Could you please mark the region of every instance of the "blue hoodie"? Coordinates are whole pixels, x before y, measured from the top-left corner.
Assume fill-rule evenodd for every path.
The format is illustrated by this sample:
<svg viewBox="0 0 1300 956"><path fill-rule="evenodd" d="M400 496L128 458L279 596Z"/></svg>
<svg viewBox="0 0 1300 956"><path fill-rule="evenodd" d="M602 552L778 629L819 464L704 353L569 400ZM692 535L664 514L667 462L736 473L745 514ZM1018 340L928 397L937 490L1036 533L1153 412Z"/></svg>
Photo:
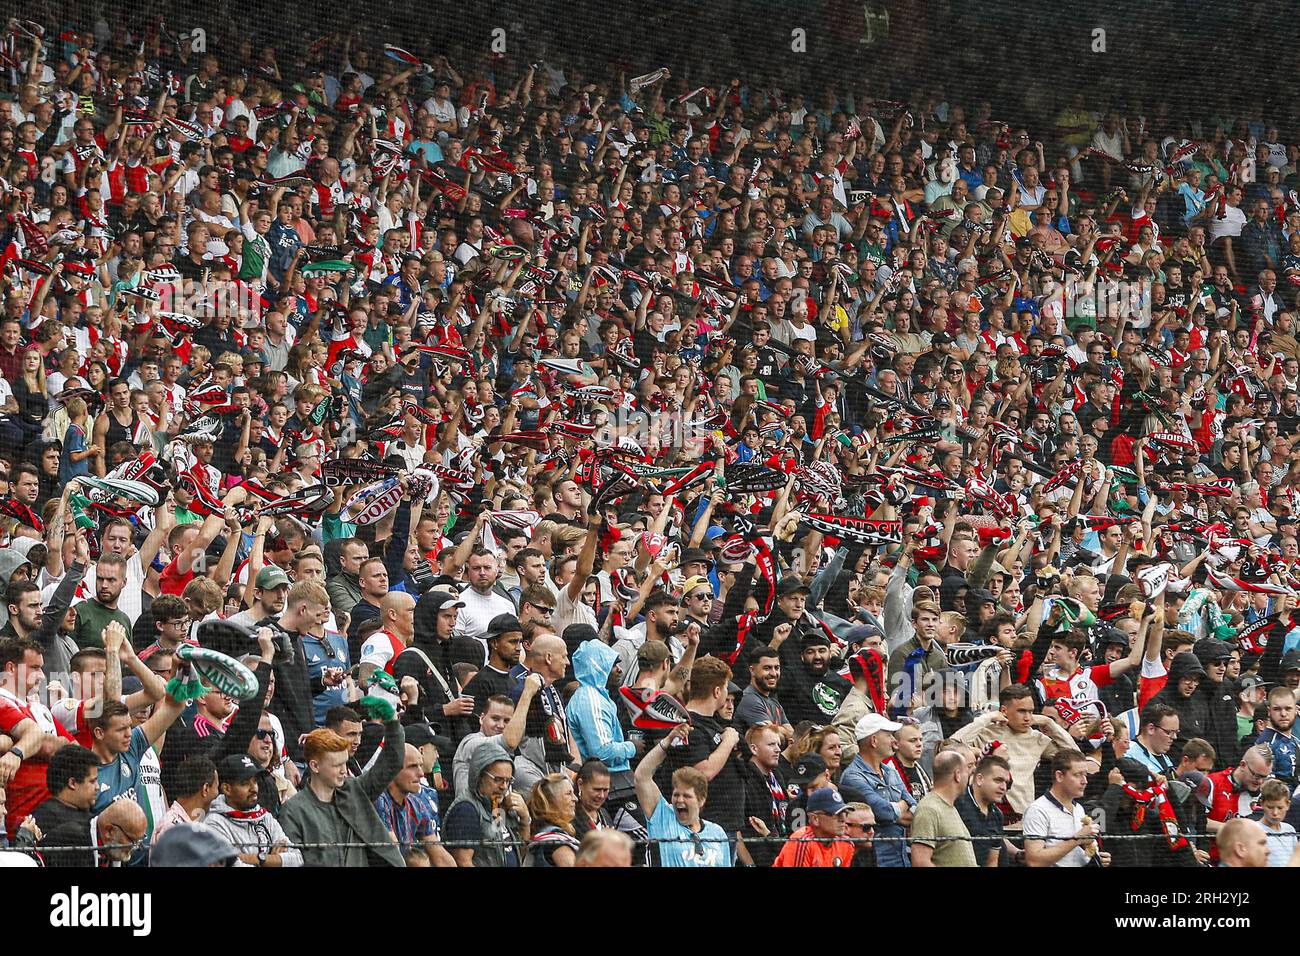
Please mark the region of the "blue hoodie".
<svg viewBox="0 0 1300 956"><path fill-rule="evenodd" d="M609 696L606 685L618 656L613 648L595 639L581 644L573 655L574 672L580 685L566 706L566 714L583 760L594 758L602 760L612 772L627 772L630 768L629 762L635 753L635 744L625 740L618 718L617 705Z"/></svg>

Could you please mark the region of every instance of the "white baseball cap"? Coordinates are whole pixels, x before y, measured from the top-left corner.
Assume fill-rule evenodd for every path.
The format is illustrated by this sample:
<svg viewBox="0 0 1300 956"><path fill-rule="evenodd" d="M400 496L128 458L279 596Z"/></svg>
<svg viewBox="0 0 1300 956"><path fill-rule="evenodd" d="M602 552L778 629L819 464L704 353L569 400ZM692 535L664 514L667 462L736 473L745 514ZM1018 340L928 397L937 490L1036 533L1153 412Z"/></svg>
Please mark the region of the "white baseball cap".
<svg viewBox="0 0 1300 956"><path fill-rule="evenodd" d="M895 732L901 729L902 724L888 720L883 715L876 713L869 713L861 718L856 724L854 732L856 741L860 742L882 730Z"/></svg>

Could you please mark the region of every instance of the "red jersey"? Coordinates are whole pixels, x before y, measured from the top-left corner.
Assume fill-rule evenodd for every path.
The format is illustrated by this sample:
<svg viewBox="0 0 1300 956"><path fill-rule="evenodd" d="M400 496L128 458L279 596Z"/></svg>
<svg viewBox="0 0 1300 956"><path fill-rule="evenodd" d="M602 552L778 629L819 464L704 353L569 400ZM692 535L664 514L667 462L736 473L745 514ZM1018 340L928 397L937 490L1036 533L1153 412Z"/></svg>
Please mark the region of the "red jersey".
<svg viewBox="0 0 1300 956"><path fill-rule="evenodd" d="M6 789L8 808L8 815L4 822L7 835L12 840L19 825L43 802L52 796L47 787L47 760L33 754L26 756ZM25 719L33 720L45 733L56 735L70 741L74 739L43 706L33 707L6 692L0 691L0 732L17 739L19 734L12 731Z"/></svg>
<svg viewBox="0 0 1300 956"><path fill-rule="evenodd" d="M1052 676L1039 678L1036 683L1044 700L1063 698L1078 701L1096 700L1099 696L1099 688L1106 686L1113 681L1108 663L1087 668L1077 668L1075 672L1067 677Z"/></svg>
<svg viewBox="0 0 1300 956"><path fill-rule="evenodd" d="M1260 796L1258 792L1252 793L1239 786L1232 777L1235 765L1207 775L1212 787L1211 802L1207 812L1207 819L1220 822L1225 822L1236 817L1248 817L1258 809ZM1219 857L1216 843L1212 843L1210 847L1211 860L1217 862Z"/></svg>

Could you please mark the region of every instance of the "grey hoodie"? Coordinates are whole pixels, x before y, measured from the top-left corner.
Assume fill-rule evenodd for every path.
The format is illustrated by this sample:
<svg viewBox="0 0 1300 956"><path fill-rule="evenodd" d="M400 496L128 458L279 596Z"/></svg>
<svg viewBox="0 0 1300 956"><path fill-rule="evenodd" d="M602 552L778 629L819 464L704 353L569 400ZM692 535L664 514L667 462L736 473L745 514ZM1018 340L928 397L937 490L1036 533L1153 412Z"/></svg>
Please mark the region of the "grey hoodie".
<svg viewBox="0 0 1300 956"><path fill-rule="evenodd" d="M459 804L467 804L473 807L479 820L479 831L484 844L474 848L474 867L502 867L505 863L504 847L499 843L500 834L496 824L490 799L479 792L479 784L488 767L494 763L504 761L513 764L513 759L503 746L492 738L480 744L471 755L469 762L469 785L447 810L448 816ZM506 818L514 839L517 858L522 865L524 858L525 848L519 844L519 822L513 813L507 813Z"/></svg>
<svg viewBox="0 0 1300 956"><path fill-rule="evenodd" d="M31 565L24 554L11 547L0 552L0 595L6 590L16 570L23 565ZM7 601L0 601L0 627L4 626L8 621Z"/></svg>
<svg viewBox="0 0 1300 956"><path fill-rule="evenodd" d="M275 816L258 806L249 811L237 812L230 807L224 796L217 796L203 821L204 825L226 838L239 853L254 852L263 855L268 854L275 844L288 844L289 840ZM286 867L299 867L303 865L302 851L290 846L280 850L282 865ZM238 861L235 866L249 866Z"/></svg>

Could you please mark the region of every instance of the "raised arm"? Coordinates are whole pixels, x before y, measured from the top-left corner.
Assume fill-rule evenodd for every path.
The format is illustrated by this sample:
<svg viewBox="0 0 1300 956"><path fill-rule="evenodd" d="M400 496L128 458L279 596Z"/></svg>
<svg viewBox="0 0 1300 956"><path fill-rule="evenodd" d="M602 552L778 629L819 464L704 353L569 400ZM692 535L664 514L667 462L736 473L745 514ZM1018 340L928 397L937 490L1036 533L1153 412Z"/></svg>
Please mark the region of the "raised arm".
<svg viewBox="0 0 1300 956"><path fill-rule="evenodd" d="M603 516L599 514L589 515L589 523L582 550L579 555L574 574L565 589L571 601L577 602L586 583L594 568L595 555L603 523Z"/></svg>
<svg viewBox="0 0 1300 956"><path fill-rule="evenodd" d="M653 779L655 773L666 757L669 748L679 741L684 740L688 732L688 725L679 725L647 752L635 770L634 779L638 802L647 820L652 817L663 797Z"/></svg>

